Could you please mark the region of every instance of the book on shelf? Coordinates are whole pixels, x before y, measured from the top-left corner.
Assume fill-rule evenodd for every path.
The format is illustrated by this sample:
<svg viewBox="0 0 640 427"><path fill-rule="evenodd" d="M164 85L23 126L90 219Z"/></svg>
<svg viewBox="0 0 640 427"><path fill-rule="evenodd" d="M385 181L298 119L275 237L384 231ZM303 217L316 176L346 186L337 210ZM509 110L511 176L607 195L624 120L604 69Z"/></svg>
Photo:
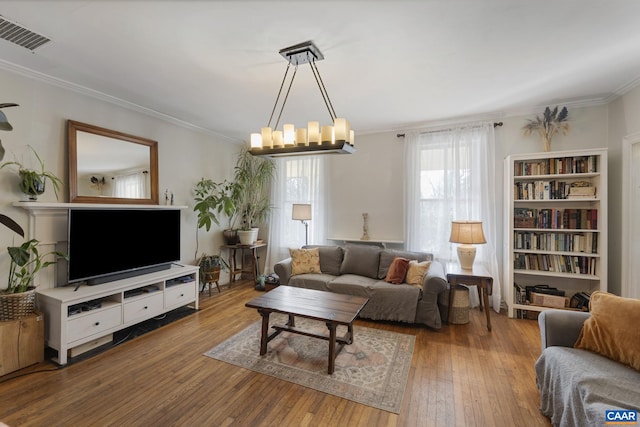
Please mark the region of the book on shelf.
<svg viewBox="0 0 640 427"><path fill-rule="evenodd" d="M589 156L571 156L545 159L525 160L514 162L514 176L520 176L551 175L569 174L590 173L594 173L598 171L597 159L597 155Z"/></svg>
<svg viewBox="0 0 640 427"><path fill-rule="evenodd" d="M563 252L572 252L597 253L597 247L598 233L592 232L564 232L560 233L548 232L538 232L515 230L514 237L513 248L517 250L533 250Z"/></svg>
<svg viewBox="0 0 640 427"><path fill-rule="evenodd" d="M562 229L583 230L597 230L598 209L576 209L572 208L564 209L549 208L545 209L525 208L514 208L514 228Z"/></svg>
<svg viewBox="0 0 640 427"><path fill-rule="evenodd" d="M515 253L513 265L515 271L536 271L556 273L563 273L587 275L596 275L596 258L592 257L552 254Z"/></svg>

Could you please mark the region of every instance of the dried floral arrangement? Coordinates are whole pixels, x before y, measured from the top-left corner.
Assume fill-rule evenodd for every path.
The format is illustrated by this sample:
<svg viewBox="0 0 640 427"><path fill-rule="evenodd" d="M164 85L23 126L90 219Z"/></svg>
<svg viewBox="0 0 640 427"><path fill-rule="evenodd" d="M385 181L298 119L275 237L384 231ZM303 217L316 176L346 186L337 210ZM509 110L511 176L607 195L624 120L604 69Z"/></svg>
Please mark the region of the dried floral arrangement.
<svg viewBox="0 0 640 427"><path fill-rule="evenodd" d="M552 138L556 133L561 132L564 136L569 132L568 111L565 105L559 112L558 105L552 111L550 107L546 107L543 116L538 116L533 120L529 120L528 122L522 129L524 135L528 136L537 131L542 138L544 151L550 151L550 147Z"/></svg>

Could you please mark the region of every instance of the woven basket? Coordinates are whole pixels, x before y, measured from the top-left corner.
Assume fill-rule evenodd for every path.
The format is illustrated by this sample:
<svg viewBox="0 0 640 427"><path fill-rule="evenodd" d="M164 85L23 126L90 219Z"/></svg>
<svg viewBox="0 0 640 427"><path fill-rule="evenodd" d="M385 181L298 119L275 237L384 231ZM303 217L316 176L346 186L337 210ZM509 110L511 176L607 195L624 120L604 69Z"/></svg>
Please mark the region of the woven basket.
<svg viewBox="0 0 640 427"><path fill-rule="evenodd" d="M35 310L35 302L36 292L35 288L33 288L21 293L0 293L0 321L8 321L15 320L32 315Z"/></svg>
<svg viewBox="0 0 640 427"><path fill-rule="evenodd" d="M462 286L458 286L452 290L453 294L453 298L451 310L451 324L464 324L469 323L469 314L470 306L469 293L469 289Z"/></svg>

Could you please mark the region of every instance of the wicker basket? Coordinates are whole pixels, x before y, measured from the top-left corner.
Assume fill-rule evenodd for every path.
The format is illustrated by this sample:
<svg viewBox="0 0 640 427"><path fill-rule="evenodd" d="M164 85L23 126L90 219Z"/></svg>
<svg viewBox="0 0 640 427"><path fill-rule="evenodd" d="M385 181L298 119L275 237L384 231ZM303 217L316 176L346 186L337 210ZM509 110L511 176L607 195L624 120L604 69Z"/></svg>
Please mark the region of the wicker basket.
<svg viewBox="0 0 640 427"><path fill-rule="evenodd" d="M8 321L15 320L32 315L35 310L35 303L36 291L34 287L24 292L18 293L0 293L0 321Z"/></svg>
<svg viewBox="0 0 640 427"><path fill-rule="evenodd" d="M457 286L452 290L453 294L453 298L451 310L451 324L465 324L469 323L469 314L470 306L469 293L469 289L463 286Z"/></svg>

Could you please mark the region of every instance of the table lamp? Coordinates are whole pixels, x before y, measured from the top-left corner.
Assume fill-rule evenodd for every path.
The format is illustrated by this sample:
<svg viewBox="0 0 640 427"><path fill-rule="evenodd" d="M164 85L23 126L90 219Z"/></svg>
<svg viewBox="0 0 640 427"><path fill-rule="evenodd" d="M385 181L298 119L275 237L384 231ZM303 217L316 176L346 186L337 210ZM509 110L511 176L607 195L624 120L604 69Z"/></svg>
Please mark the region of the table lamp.
<svg viewBox="0 0 640 427"><path fill-rule="evenodd" d="M308 221L312 219L312 215L311 204L293 204L292 213L292 220L300 220L305 226L305 245L308 245Z"/></svg>
<svg viewBox="0 0 640 427"><path fill-rule="evenodd" d="M452 221L451 228L451 232L449 242L455 243L459 243L457 250L459 262L462 269L467 270L472 270L474 261L476 254L476 248L472 245L486 243L481 221Z"/></svg>

